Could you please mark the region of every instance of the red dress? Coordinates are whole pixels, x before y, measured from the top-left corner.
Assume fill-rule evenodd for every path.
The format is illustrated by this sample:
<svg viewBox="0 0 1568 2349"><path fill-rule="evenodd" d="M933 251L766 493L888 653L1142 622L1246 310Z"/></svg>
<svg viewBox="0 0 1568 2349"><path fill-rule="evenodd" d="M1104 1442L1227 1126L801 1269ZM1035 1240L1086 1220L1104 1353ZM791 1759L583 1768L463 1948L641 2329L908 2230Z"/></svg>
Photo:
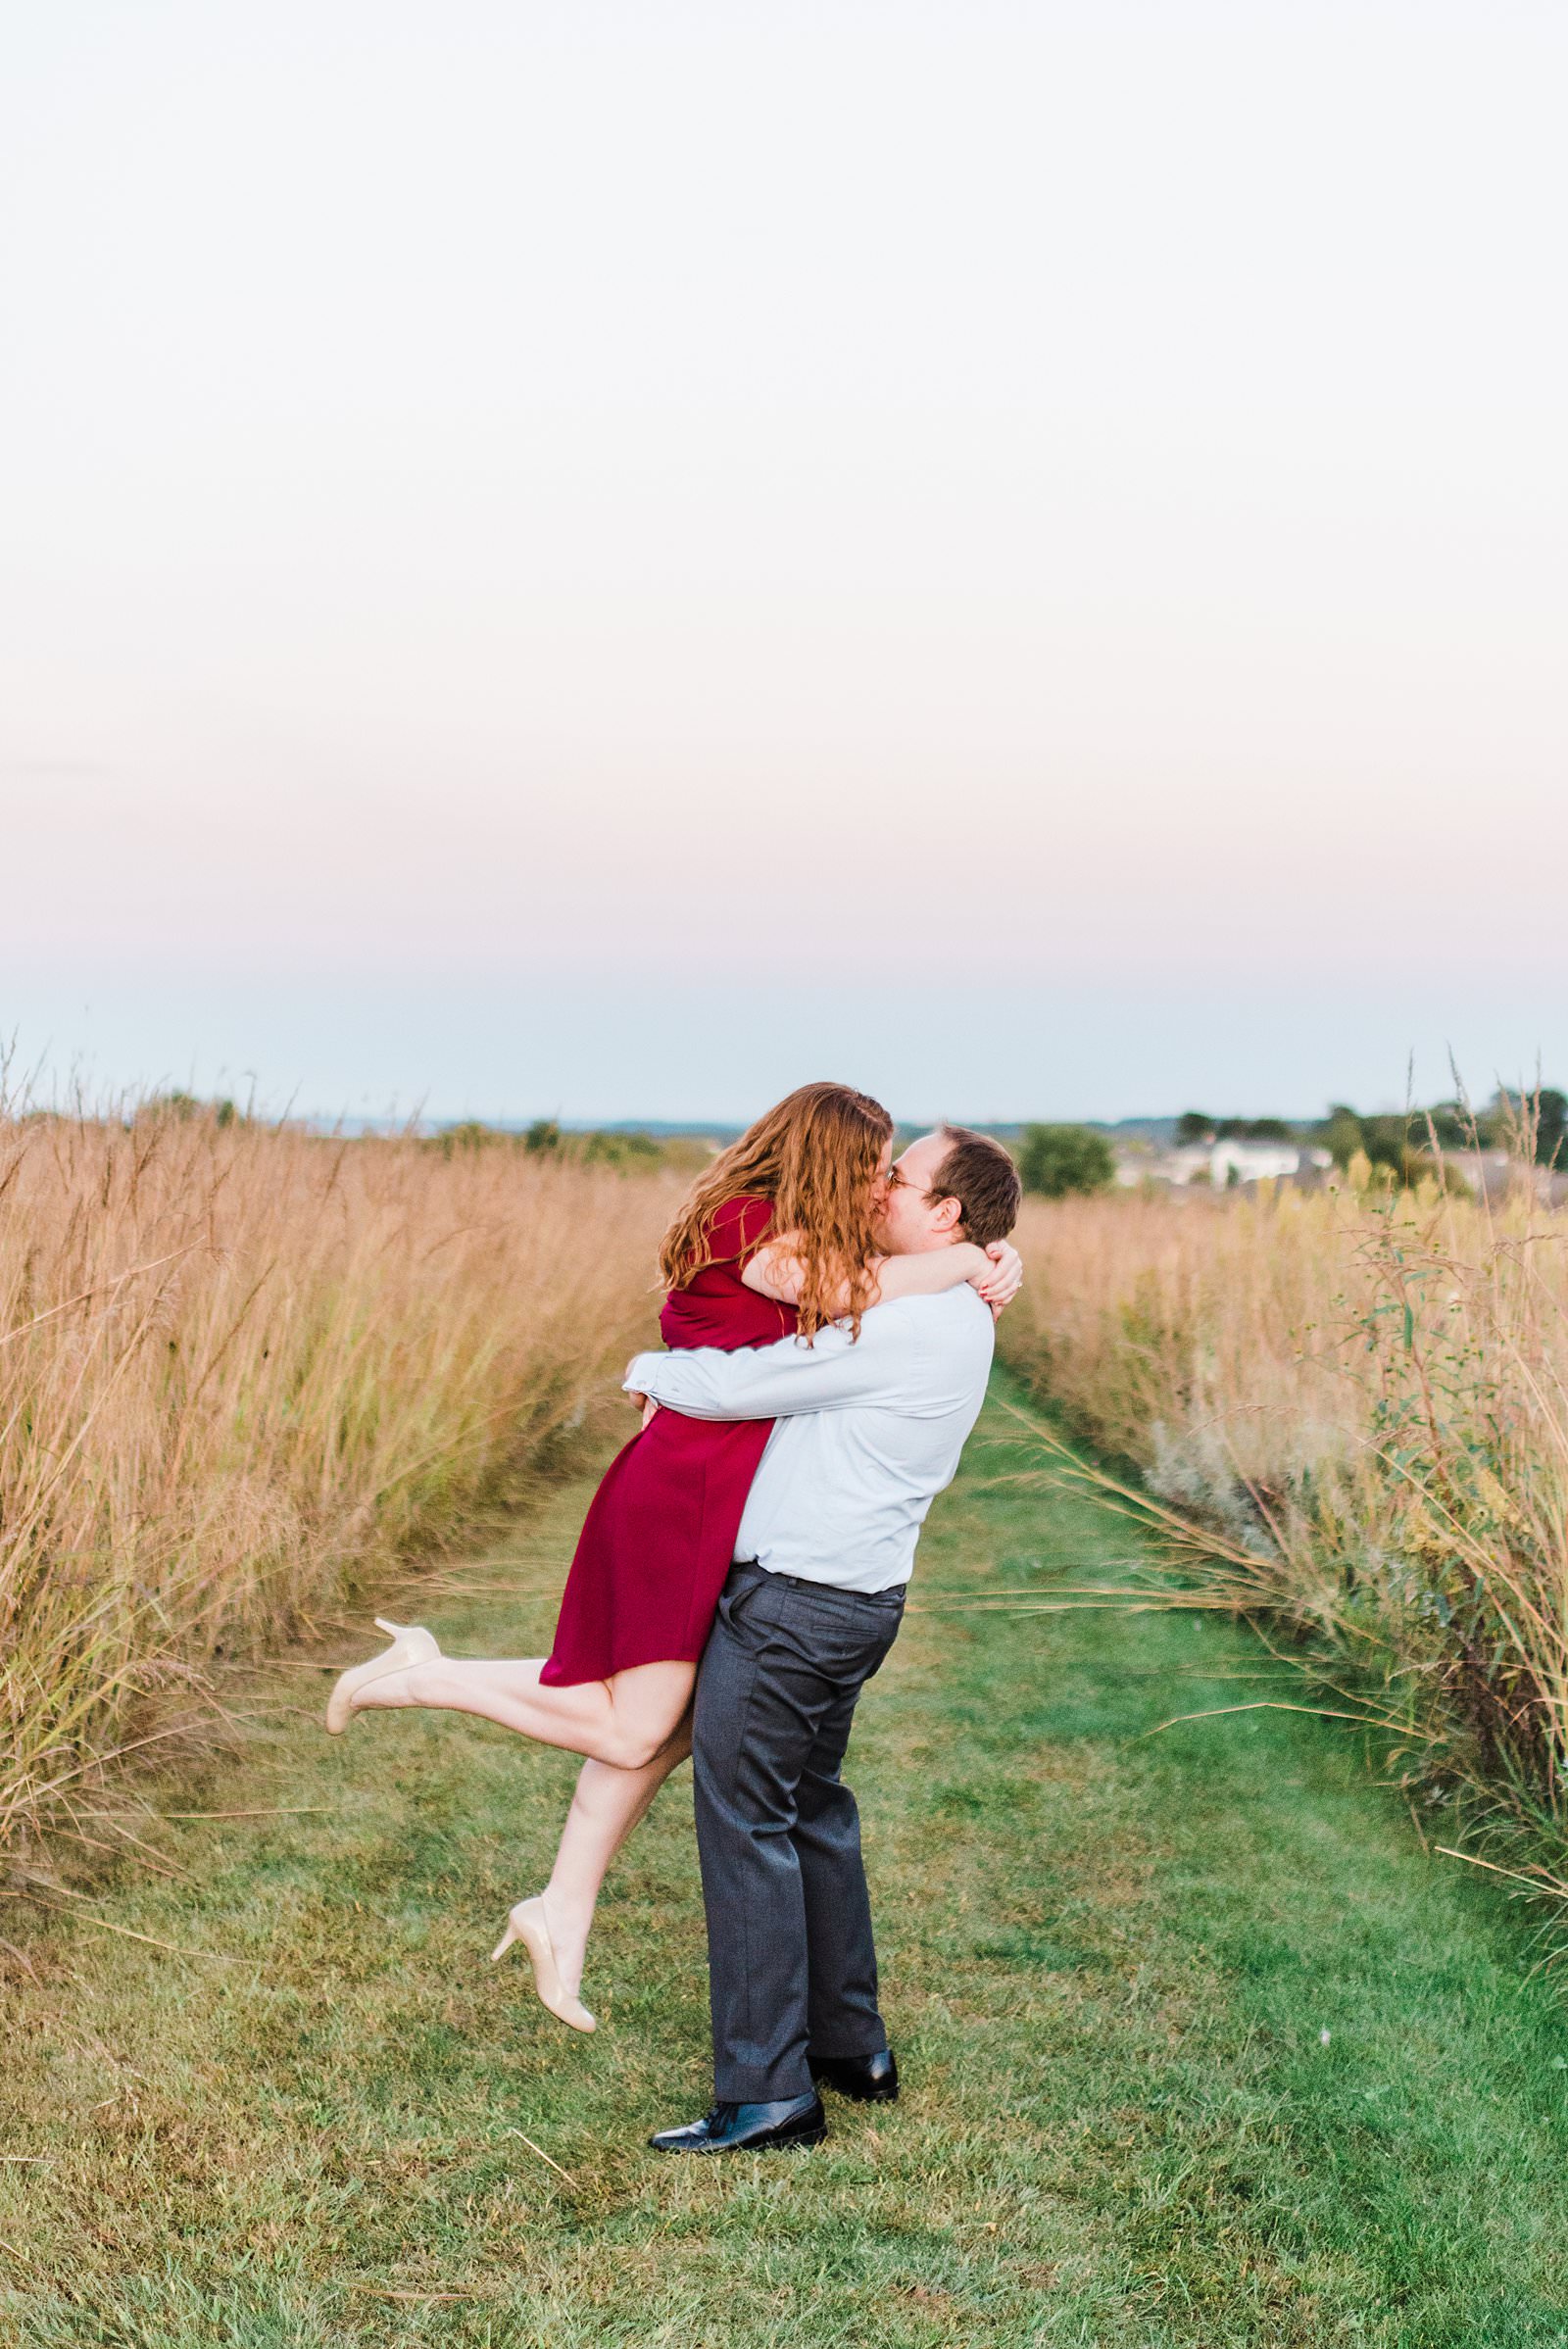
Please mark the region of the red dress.
<svg viewBox="0 0 1568 2349"><path fill-rule="evenodd" d="M703 1651L730 1565L744 1506L773 1421L711 1422L662 1409L612 1461L590 1506L564 1588L552 1652L540 1675L546 1685L571 1685L606 1678L626 1668L661 1660L696 1661ZM740 1272L766 1236L773 1210L767 1200L742 1198L723 1204L710 1230L714 1258L687 1287L669 1292L660 1319L662 1336L671 1347L711 1346L731 1350L772 1343L797 1329L797 1311L744 1287Z"/></svg>

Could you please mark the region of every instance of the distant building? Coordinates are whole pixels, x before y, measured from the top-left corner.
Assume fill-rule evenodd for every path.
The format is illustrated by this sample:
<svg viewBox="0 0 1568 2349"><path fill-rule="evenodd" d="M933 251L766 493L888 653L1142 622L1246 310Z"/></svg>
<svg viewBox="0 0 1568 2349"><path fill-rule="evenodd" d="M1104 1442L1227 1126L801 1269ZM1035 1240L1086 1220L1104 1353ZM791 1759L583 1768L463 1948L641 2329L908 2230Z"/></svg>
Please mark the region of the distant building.
<svg viewBox="0 0 1568 2349"><path fill-rule="evenodd" d="M1209 1178L1214 1187L1224 1187L1232 1183L1295 1177L1300 1170L1305 1153L1297 1146L1284 1143L1226 1140L1214 1143L1209 1152Z"/></svg>
<svg viewBox="0 0 1568 2349"><path fill-rule="evenodd" d="M1129 1189L1149 1179L1183 1188L1199 1183L1218 1189L1264 1180L1298 1180L1329 1168L1333 1162L1328 1150L1278 1142L1230 1139L1183 1146L1160 1152L1146 1150L1136 1155L1130 1152L1119 1159L1116 1181Z"/></svg>

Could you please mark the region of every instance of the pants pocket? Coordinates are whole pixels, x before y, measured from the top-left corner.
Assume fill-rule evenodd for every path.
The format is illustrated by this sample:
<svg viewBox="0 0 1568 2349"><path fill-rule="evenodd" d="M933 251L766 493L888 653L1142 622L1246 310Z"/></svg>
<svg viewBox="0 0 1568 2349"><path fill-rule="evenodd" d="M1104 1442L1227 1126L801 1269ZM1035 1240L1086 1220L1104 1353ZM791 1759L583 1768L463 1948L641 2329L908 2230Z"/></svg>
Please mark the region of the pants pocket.
<svg viewBox="0 0 1568 2349"><path fill-rule="evenodd" d="M774 1596L769 1578L758 1573L737 1582L732 1577L720 1591L717 1609L718 1619L735 1639L744 1644L756 1644L756 1632L760 1625L775 1620L774 1612L767 1602Z"/></svg>

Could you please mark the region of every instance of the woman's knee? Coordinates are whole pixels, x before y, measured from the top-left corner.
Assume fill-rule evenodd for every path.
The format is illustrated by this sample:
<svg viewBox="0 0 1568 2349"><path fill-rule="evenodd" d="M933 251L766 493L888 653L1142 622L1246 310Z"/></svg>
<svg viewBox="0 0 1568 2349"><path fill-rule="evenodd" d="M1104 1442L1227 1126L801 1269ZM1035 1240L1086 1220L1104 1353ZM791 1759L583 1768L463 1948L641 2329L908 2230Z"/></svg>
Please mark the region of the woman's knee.
<svg viewBox="0 0 1568 2349"><path fill-rule="evenodd" d="M695 1667L650 1666L610 1685L611 1718L597 1750L603 1759L621 1769L642 1770L662 1757L689 1716Z"/></svg>
<svg viewBox="0 0 1568 2349"><path fill-rule="evenodd" d="M659 1737L613 1726L596 1747L599 1758L618 1770L637 1771L647 1767L662 1751L665 1739Z"/></svg>

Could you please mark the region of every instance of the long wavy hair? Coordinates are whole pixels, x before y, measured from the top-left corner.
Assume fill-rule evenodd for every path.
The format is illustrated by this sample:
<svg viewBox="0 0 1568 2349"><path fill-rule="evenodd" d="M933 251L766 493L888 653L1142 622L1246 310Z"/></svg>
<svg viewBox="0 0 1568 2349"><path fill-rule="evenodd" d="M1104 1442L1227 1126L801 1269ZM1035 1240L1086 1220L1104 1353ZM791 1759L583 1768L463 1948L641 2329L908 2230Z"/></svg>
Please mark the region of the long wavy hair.
<svg viewBox="0 0 1568 2349"><path fill-rule="evenodd" d="M692 1190L660 1245L660 1272L667 1288L683 1288L712 1260L711 1226L718 1208L740 1197L766 1199L772 1206L774 1229L798 1236L804 1275L799 1306L800 1329L807 1337L848 1311L856 1335L871 1294L870 1260L875 1253L873 1188L883 1150L893 1136L893 1120L881 1103L851 1088L821 1081L796 1089L721 1152Z"/></svg>

